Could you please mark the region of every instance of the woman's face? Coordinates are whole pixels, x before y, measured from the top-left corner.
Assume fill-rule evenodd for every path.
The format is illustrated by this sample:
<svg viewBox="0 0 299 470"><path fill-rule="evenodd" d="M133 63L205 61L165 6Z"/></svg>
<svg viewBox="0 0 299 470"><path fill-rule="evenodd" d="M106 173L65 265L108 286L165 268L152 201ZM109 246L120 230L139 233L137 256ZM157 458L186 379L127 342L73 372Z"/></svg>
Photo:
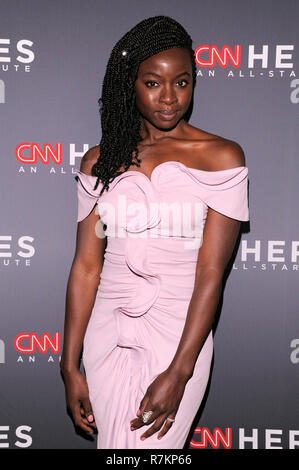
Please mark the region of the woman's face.
<svg viewBox="0 0 299 470"><path fill-rule="evenodd" d="M187 111L191 102L193 89L192 68L190 57L190 53L185 48L173 48L154 55L142 62L139 67L137 78L135 82L136 104L143 118L157 128L166 129L174 127Z"/></svg>

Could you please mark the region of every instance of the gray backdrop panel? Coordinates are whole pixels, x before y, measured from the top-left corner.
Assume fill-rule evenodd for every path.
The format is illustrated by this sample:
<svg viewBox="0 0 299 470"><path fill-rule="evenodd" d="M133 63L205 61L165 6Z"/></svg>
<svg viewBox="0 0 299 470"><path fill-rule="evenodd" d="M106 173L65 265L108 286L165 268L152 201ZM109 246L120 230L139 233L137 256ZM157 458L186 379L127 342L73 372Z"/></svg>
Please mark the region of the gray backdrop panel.
<svg viewBox="0 0 299 470"><path fill-rule="evenodd" d="M299 327L298 320L298 252L299 229L297 205L299 164L298 113L299 102L298 57L298 37L299 1L252 1L225 0L170 2L135 0L105 2L101 0L9 1L0 2L1 39L10 39L10 44L0 43L9 52L0 52L0 76L1 228L0 272L1 276L0 386L0 447L30 447L35 449L96 448L96 441L77 435L65 409L64 388L59 372L59 354L48 353L21 354L15 349L14 340L19 333L60 333L62 342L66 285L75 247L77 205L76 186L72 171L80 166L80 157L87 148L99 143L101 133L97 102L108 59L113 46L127 30L146 17L162 14L171 16L181 22L193 38L194 45L243 46L240 68L200 68L190 124L238 142L244 150L249 171L250 224L245 224L233 268L227 281L220 316L215 334L215 354L211 377L202 412L198 419L198 427L232 429L232 448L243 447L238 433L243 430L248 437L257 432L257 448L269 447L272 443L265 435L273 429L278 440L271 445L292 448L289 431L297 431L294 438L299 442L298 409ZM23 142L54 145L61 142L63 151L62 165L21 163L16 157L16 148ZM29 65L18 61L17 42L25 39L31 41L34 59ZM249 45L254 45L256 53L262 53L262 45L268 45L268 66L262 69L261 60L256 60L252 69L248 65ZM276 45L292 46L283 62L293 63L292 67L275 67ZM79 156L73 157L72 145ZM195 442L201 438L198 434L193 436ZM256 247L255 253L246 250ZM213 69L216 76L208 76ZM8 56L11 62L2 62Z"/></svg>

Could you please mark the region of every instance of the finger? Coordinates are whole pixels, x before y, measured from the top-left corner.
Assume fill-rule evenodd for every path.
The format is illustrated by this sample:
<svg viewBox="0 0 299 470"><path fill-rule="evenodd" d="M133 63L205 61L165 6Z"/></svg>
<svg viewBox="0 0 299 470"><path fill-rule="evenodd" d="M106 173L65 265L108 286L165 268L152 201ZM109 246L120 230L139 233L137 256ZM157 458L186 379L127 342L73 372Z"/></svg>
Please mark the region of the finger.
<svg viewBox="0 0 299 470"><path fill-rule="evenodd" d="M152 406L149 400L145 410L143 411L142 412L140 417L136 419L131 422L131 427L133 424L134 429L137 429L141 427L146 425L147 426L151 424L160 416L162 412L159 410L154 410L153 404ZM146 423L143 420L143 413L149 411L149 410L153 411L152 415L149 417Z"/></svg>
<svg viewBox="0 0 299 470"><path fill-rule="evenodd" d="M95 430L96 428L96 423L94 422L95 423L90 423L85 416L81 416L81 420L84 424L88 426L92 426Z"/></svg>
<svg viewBox="0 0 299 470"><path fill-rule="evenodd" d="M89 399L87 398L86 398L82 400L82 407L84 411L85 416L90 424L94 425L95 423L94 417L91 404Z"/></svg>
<svg viewBox="0 0 299 470"><path fill-rule="evenodd" d="M166 414L162 414L164 415L161 415L155 420L153 424L150 428L146 430L146 432L141 435L140 439L143 440L149 437L154 434L158 431L160 430L164 423L166 418Z"/></svg>
<svg viewBox="0 0 299 470"><path fill-rule="evenodd" d="M142 413L145 409L149 401L149 396L147 392L144 397L141 401L139 407L139 408L136 413L138 417L141 417L142 415Z"/></svg>
<svg viewBox="0 0 299 470"><path fill-rule="evenodd" d="M136 428L137 426L140 427L146 423L143 423L142 413L148 408L148 409L152 409L148 407L149 403L149 396L146 394L140 404L138 412L139 412L139 414L138 418L135 418L130 421L130 425Z"/></svg>
<svg viewBox="0 0 299 470"><path fill-rule="evenodd" d="M166 418L163 428L161 430L158 435L158 439L160 439L167 433L174 423L174 422L168 420L166 416ZM169 418L174 419L176 418L173 416L168 416Z"/></svg>
<svg viewBox="0 0 299 470"><path fill-rule="evenodd" d="M93 434L93 430L91 426L86 424L87 420L81 416L80 411L80 403L78 402L71 406L71 409L75 425L79 427L85 431L91 434Z"/></svg>

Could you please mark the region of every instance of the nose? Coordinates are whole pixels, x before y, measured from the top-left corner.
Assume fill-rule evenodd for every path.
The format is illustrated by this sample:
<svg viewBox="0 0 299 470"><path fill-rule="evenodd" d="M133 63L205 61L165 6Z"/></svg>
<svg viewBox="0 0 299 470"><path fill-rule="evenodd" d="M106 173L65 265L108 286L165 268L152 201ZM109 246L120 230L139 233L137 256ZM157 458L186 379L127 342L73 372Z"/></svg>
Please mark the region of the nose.
<svg viewBox="0 0 299 470"><path fill-rule="evenodd" d="M177 96L175 91L171 85L167 86L168 85L165 85L162 90L160 96L160 102L163 102L168 104L169 105L173 103L177 102Z"/></svg>

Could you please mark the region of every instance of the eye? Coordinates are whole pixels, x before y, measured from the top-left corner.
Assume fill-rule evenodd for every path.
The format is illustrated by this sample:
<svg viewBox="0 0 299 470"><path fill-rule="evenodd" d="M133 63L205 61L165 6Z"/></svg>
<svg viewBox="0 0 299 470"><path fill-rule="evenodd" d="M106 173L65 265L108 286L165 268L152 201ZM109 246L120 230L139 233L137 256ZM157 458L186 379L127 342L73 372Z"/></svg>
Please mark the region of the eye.
<svg viewBox="0 0 299 470"><path fill-rule="evenodd" d="M185 79L183 79L178 82L177 83L185 82L187 84L184 86L182 86L180 87L185 88L188 84L189 82Z"/></svg>
<svg viewBox="0 0 299 470"><path fill-rule="evenodd" d="M155 81L149 80L145 82L145 84L148 88L152 88L154 86L150 86L153 84L159 84ZM180 83L185 82L185 85L180 85L181 88L183 88L187 87L189 83L186 79L183 79L176 83ZM149 84L151 85L149 86L147 85Z"/></svg>
<svg viewBox="0 0 299 470"><path fill-rule="evenodd" d="M146 81L145 84L148 88L148 86L147 86L150 82L150 84L154 83L158 83L157 82L150 80L148 81ZM149 88L153 88L151 86Z"/></svg>

